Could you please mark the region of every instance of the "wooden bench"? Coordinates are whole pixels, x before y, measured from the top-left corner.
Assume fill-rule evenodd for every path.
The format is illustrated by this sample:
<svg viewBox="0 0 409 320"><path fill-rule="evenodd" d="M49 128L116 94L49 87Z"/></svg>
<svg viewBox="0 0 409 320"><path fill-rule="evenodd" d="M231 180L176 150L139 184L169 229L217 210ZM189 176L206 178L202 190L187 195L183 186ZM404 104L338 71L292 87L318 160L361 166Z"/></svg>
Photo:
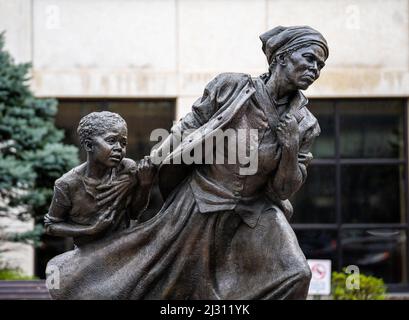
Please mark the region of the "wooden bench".
<svg viewBox="0 0 409 320"><path fill-rule="evenodd" d="M51 298L50 296L44 280L22 281L12 281L0 281L0 300L50 300Z"/></svg>

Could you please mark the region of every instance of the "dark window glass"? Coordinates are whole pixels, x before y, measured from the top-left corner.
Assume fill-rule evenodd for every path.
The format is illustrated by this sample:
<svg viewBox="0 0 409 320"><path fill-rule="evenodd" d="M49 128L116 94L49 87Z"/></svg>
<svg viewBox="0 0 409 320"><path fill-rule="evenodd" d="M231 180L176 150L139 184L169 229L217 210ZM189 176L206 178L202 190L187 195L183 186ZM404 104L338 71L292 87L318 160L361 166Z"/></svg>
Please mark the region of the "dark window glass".
<svg viewBox="0 0 409 320"><path fill-rule="evenodd" d="M292 220L295 223L335 223L336 218L335 211L335 166L331 165L310 165L308 172L308 177L305 183L299 191L295 195L291 202L292 202L294 209L294 214Z"/></svg>
<svg viewBox="0 0 409 320"><path fill-rule="evenodd" d="M173 102L148 102L138 103L130 102L126 103L120 102L114 102L110 103L109 110L119 114L128 122L128 146L129 156L134 159L140 159L145 155L149 155L152 147L159 142L155 141L150 142L150 136L152 131L160 128L165 129L169 132L172 125L174 117Z"/></svg>
<svg viewBox="0 0 409 320"><path fill-rule="evenodd" d="M318 120L322 131L311 149L314 159L308 170L308 177L306 183L293 197L294 214L292 218L301 247L308 258L331 259L335 269L352 264L358 265L363 273L382 277L388 284L399 283L408 284L408 261L406 233L398 230L387 231L401 223L403 229L408 221L406 204L408 185L404 161L407 157L404 146L408 143L404 133L406 124L405 115L406 100L400 99L312 99L308 108ZM330 231L317 230L317 224L332 224L327 226ZM361 230L365 228L370 229L374 224L379 224L384 230ZM342 237L342 242L337 244L337 237ZM352 231L352 227L361 229Z"/></svg>
<svg viewBox="0 0 409 320"><path fill-rule="evenodd" d="M300 246L305 255L307 259L329 259L334 262L336 258L337 246L337 239L336 232L331 230L295 230Z"/></svg>
<svg viewBox="0 0 409 320"><path fill-rule="evenodd" d="M387 283L392 283L407 282L406 273L407 275L406 256L406 233L398 230L348 230L342 232L342 250L343 264L345 267L349 265L355 265L360 268L360 272L369 275L380 277Z"/></svg>
<svg viewBox="0 0 409 320"><path fill-rule="evenodd" d="M403 123L402 102L398 100L385 101L383 100L348 100L344 101L340 100L337 104L340 114L340 156L346 158L403 158Z"/></svg>
<svg viewBox="0 0 409 320"><path fill-rule="evenodd" d="M159 128L170 129L174 119L174 101L128 101L124 100L98 101L89 100L87 101L61 100L59 103L59 108L56 120L56 126L65 130L65 142L79 146L79 140L76 132L78 124L81 118L90 112L107 110L118 113L124 118L128 126L128 136L127 157L131 158L135 160L140 159L145 155L149 155L152 146L158 142L150 142L150 135L153 130ZM81 150L81 159L84 161L86 157L85 151Z"/></svg>
<svg viewBox="0 0 409 320"><path fill-rule="evenodd" d="M334 138L335 132L334 103L329 100L315 100L310 103L309 109L318 120L321 130L321 134L316 140L313 146L311 151L315 159L316 158L333 158L335 155L335 140Z"/></svg>
<svg viewBox="0 0 409 320"><path fill-rule="evenodd" d="M341 200L342 214L342 219L344 223L394 223L405 222L404 198L404 185L403 166L391 165L345 165L341 167L341 184L342 196Z"/></svg>
<svg viewBox="0 0 409 320"><path fill-rule="evenodd" d="M64 142L68 144L73 144L80 148L79 138L77 134L77 129L80 119L87 114L96 111L102 111L101 102L93 101L86 102L78 101L73 101L69 100L67 101L59 101L58 106L58 112L55 119L55 123L57 127L64 130L65 134ZM80 153L82 161L86 159L86 154L82 149Z"/></svg>

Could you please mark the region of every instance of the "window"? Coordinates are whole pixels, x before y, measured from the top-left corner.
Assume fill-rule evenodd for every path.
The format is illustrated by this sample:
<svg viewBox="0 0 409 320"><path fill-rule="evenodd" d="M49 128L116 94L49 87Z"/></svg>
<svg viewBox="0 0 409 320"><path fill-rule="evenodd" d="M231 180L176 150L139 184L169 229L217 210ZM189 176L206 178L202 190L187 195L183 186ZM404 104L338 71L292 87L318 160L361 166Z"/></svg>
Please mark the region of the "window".
<svg viewBox="0 0 409 320"><path fill-rule="evenodd" d="M174 119L175 113L174 100L150 100L146 101L136 100L70 100L59 100L59 110L56 119L56 126L65 130L65 142L79 146L79 140L76 132L80 119L87 114L96 111L101 111L105 110L115 112L121 115L127 123L128 127L128 134L127 157L131 158L135 160L143 158L144 155L149 155L151 148L158 142L150 142L150 135L153 130L159 128L163 128L169 130ZM81 154L81 160L85 162L86 154L82 149Z"/></svg>
<svg viewBox="0 0 409 320"><path fill-rule="evenodd" d="M334 267L339 270L349 265L357 265L361 272L383 278L392 290L409 287L408 250L408 203L407 120L406 99L353 99L333 100L317 99L310 101L310 110L318 119L322 130L313 147L314 160L309 168L307 180L305 184L292 200L294 211L292 223L302 248L307 258L331 259Z"/></svg>

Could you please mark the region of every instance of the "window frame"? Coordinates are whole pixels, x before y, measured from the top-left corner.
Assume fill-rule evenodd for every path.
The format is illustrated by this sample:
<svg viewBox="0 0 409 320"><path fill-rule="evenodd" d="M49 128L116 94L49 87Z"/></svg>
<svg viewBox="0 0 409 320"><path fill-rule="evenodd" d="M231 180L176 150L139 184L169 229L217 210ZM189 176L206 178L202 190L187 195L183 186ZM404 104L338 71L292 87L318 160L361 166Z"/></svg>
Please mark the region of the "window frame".
<svg viewBox="0 0 409 320"><path fill-rule="evenodd" d="M339 101L345 103L349 101L365 100L368 101L377 99L375 98L321 98L311 99L309 105L313 105L314 101L330 101L333 107L335 148L333 158L322 158L313 159L310 166L318 166L333 165L335 168L335 192L334 196L335 204L335 223L292 223L291 225L295 231L318 230L328 230L335 231L337 244L336 249L336 261L332 261L333 265L337 271L341 271L343 264L343 250L342 235L343 231L357 229L361 230L392 229L406 232L405 242L406 251L403 263L406 265L405 282L397 283L387 283L388 290L394 292L409 291L409 163L408 159L409 155L408 145L409 141L408 132L408 113L409 101L405 98L390 98L384 97L385 101L392 100L400 100L403 110L403 147L404 159L390 158L341 158L341 150L340 146L341 132L340 124L341 120ZM341 170L344 165L363 165L403 165L404 193L404 197L403 201L405 206L405 223L343 223L342 220L341 194L342 182ZM314 108L309 109L314 115Z"/></svg>

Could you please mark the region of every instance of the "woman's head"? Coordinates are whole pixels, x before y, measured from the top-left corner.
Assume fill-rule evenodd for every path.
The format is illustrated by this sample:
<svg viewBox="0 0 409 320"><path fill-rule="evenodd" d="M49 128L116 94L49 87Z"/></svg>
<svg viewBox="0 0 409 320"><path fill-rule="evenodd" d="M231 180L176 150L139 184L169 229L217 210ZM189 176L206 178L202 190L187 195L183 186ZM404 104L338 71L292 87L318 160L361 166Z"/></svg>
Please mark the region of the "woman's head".
<svg viewBox="0 0 409 320"><path fill-rule="evenodd" d="M288 27L278 26L264 33L259 37L262 42L262 49L266 56L267 60L270 66L274 61L277 56L291 53L302 47L309 46L314 44L319 46L324 50L325 59L327 59L329 54L327 42L320 32L308 26L296 26Z"/></svg>
<svg viewBox="0 0 409 320"><path fill-rule="evenodd" d="M270 68L270 73L278 69L281 77L285 77L288 83L296 89L300 89L304 90L318 78L328 56L328 46L324 37L317 31L310 27L306 26L284 27L280 26L268 31L260 36L263 45L262 48L267 58Z"/></svg>
<svg viewBox="0 0 409 320"><path fill-rule="evenodd" d="M77 130L81 144L87 152L89 157L88 159L98 162L108 167L113 167L118 165L125 155L127 142L127 126L125 120L118 114L106 111L94 112L87 115L81 119Z"/></svg>

